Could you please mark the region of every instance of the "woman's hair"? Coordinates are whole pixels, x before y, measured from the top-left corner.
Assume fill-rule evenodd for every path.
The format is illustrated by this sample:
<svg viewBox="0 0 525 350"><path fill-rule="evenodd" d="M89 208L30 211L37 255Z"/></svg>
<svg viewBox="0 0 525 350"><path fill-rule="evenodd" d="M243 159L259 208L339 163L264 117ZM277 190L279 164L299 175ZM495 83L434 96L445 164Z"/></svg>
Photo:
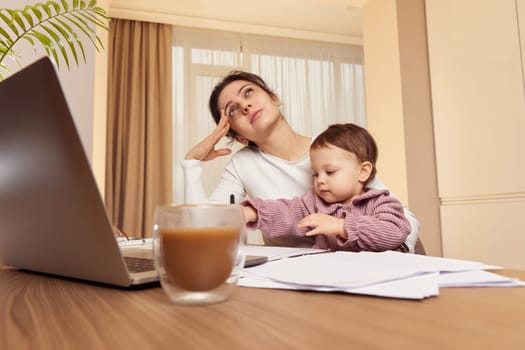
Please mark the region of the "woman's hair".
<svg viewBox="0 0 525 350"><path fill-rule="evenodd" d="M331 145L353 153L358 159L361 162L369 161L372 165L372 169L370 175L365 184L372 180L376 173L376 165L378 154L378 148L372 136L366 129L351 123L345 124L335 124L331 125L323 132L317 136L311 145L310 149L312 150L322 148Z"/></svg>
<svg viewBox="0 0 525 350"><path fill-rule="evenodd" d="M220 81L216 84L210 96L209 103L210 112L217 125L221 117L221 112L218 103L219 96L225 87L231 83L240 80L255 84L267 93L273 98L277 100L277 95L273 92L262 78L255 74L243 71L232 71ZM234 138L236 133L230 128L227 136ZM251 141L250 144L254 144Z"/></svg>

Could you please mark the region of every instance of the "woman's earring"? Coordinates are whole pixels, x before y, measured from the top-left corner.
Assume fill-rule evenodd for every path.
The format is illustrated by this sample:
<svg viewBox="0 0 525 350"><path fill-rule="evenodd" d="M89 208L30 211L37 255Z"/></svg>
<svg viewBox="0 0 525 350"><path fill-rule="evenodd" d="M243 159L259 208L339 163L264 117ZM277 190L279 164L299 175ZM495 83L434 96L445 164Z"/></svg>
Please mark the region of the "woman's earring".
<svg viewBox="0 0 525 350"><path fill-rule="evenodd" d="M240 136L238 136L235 138L237 142L242 143L240 144L248 145L249 141L245 138Z"/></svg>

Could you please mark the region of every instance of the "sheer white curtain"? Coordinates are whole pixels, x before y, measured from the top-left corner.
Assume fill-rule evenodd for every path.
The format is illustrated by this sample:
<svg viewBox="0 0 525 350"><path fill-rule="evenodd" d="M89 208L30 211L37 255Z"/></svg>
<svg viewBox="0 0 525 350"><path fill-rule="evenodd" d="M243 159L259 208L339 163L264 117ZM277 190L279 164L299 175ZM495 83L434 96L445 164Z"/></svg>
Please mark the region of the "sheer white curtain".
<svg viewBox="0 0 525 350"><path fill-rule="evenodd" d="M232 70L246 70L260 75L276 93L283 103L281 110L291 126L301 134L315 136L332 123L352 122L366 127L364 91L364 73L362 59L362 48L357 46L323 43L292 39L277 38L226 32L211 31L174 27L173 63L174 119L173 125L174 141L173 175L174 202L183 202L183 180L180 162L189 148L209 133L216 126L208 110L208 98L215 83ZM209 194L219 179L223 169L229 158L225 157L205 164L205 188ZM233 144L233 150L239 149L240 145ZM222 145L229 143L225 138Z"/></svg>

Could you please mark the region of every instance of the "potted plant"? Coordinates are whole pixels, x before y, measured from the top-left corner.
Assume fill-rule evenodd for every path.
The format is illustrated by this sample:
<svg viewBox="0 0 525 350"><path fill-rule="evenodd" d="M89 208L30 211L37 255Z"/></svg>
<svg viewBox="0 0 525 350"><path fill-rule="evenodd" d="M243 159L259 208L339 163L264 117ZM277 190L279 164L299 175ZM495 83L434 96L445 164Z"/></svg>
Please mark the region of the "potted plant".
<svg viewBox="0 0 525 350"><path fill-rule="evenodd" d="M86 63L86 58L82 38L87 37L97 50L103 47L102 41L96 32L97 27L108 30L109 17L103 8L97 6L96 0L85 1L81 0L62 0L58 1L49 1L26 6L22 9L0 9L0 80L4 79L1 73L10 72L5 63L6 57L12 57L17 63L21 57L13 48L19 41L26 41L35 49L41 45L58 67L64 62L69 70L72 60L79 66L79 55Z"/></svg>

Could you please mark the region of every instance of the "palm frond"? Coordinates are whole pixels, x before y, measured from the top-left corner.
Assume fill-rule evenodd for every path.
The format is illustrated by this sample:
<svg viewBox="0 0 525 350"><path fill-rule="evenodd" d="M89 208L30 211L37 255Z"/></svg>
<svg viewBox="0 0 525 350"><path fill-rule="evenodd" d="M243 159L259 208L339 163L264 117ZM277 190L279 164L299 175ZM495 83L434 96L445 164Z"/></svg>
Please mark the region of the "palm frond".
<svg viewBox="0 0 525 350"><path fill-rule="evenodd" d="M5 57L11 57L18 62L20 56L13 48L21 40L29 42L33 48L40 45L59 67L63 62L70 70L70 60L71 56L78 67L80 57L86 61L83 37L87 38L98 52L103 46L102 41L97 33L97 28L102 28L108 30L109 17L103 8L98 7L96 1L74 0L70 1L62 0L58 1L49 1L26 6L22 9L0 9L0 81L2 78L1 71L9 71L4 62Z"/></svg>

